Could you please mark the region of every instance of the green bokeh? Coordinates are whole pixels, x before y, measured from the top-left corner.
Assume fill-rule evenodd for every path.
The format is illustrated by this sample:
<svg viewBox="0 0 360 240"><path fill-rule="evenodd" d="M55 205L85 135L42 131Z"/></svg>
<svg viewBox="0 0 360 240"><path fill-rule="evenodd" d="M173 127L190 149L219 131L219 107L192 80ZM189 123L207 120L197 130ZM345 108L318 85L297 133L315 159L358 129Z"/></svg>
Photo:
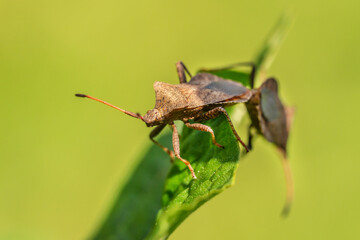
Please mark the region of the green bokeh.
<svg viewBox="0 0 360 240"><path fill-rule="evenodd" d="M177 82L175 62L182 59L192 72L202 67L214 67L253 58L270 30L284 11L291 10L296 17L292 28L269 73L279 79L281 96L288 105L296 106L296 116L289 143L289 153L295 181L296 195L291 215L286 220L279 216L286 193L281 165L274 147L258 137L254 144L256 149L240 165L235 186L216 197L193 214L173 233L172 239L353 239L360 238L360 185L360 162L358 158L358 99L360 68L360 3L352 0L336 1L307 0L295 2L282 0L272 1L121 1L20 1L0 0L0 110L0 239L82 239L88 237L101 222L117 194L120 184L125 181L137 163L132 161L142 154L144 146L150 144L148 137L150 130L141 122L99 104L73 97L76 92L91 94L131 111L143 113L154 106L153 81Z"/></svg>

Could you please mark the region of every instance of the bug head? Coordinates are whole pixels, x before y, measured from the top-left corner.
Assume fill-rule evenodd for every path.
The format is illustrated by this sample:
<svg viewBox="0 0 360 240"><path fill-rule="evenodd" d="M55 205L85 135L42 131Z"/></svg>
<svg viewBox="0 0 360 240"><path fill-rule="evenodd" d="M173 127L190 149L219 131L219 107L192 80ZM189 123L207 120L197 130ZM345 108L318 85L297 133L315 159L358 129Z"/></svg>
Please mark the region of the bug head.
<svg viewBox="0 0 360 240"><path fill-rule="evenodd" d="M144 115L142 120L145 122L148 127L151 127L159 124L163 119L162 115L158 109L153 109L151 110L150 110Z"/></svg>

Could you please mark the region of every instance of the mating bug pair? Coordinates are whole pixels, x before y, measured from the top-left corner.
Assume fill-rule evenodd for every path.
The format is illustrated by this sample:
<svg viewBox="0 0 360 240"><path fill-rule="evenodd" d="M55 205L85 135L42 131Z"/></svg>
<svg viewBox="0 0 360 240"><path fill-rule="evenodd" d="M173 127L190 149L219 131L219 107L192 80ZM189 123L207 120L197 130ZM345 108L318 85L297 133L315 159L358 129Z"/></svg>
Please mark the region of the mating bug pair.
<svg viewBox="0 0 360 240"><path fill-rule="evenodd" d="M154 88L156 95L156 103L154 109L150 110L143 116L119 108L111 104L87 95L81 94L75 94L79 97L86 97L103 103L123 112L128 115L140 119L145 122L148 127L157 126L150 134L150 139L167 153L174 160L175 157L185 163L191 172L193 178L197 179L193 168L189 162L181 157L180 153L179 136L174 121L179 120L183 121L186 126L193 129L211 133L213 143L220 148L225 148L216 141L214 132L210 127L200 123L190 123L189 119L197 122L215 118L221 114L225 116L236 138L247 151L252 147L251 141L252 137L250 128L254 128L269 141L274 143L282 153L284 157L283 165L286 174L287 184L287 203L285 209L287 209L292 199L292 187L290 169L286 157L286 146L289 126L288 121L290 117L278 96L278 90L277 81L272 78L267 79L259 88L253 89L256 66L252 63L240 63L231 65L227 67L215 69L203 69L202 72L192 76L184 64L180 61L176 65L180 83L176 85L160 82L154 82ZM248 146L243 142L237 133L227 112L224 107L232 105L241 102L245 103L252 122L249 130L249 141ZM238 66L250 66L252 69L250 75L250 81L251 89L247 88L238 82L227 80L210 73L233 68ZM174 152L158 143L154 138L163 130L166 125L170 125L173 131L172 139ZM187 83L186 72L190 77L190 81Z"/></svg>

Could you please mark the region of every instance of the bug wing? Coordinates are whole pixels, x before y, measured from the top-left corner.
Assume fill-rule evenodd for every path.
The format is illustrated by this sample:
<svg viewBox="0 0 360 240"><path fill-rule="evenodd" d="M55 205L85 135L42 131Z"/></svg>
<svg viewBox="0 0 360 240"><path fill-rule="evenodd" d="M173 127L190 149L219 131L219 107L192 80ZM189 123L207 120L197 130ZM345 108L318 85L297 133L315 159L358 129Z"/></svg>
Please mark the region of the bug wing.
<svg viewBox="0 0 360 240"><path fill-rule="evenodd" d="M207 73L200 73L195 76L187 83L182 85L187 85L196 88L194 94L189 96L189 107L198 107L201 103L202 107L204 105L231 103L244 102L248 101L251 96L251 91L244 86L240 83L233 81L224 79L214 75Z"/></svg>
<svg viewBox="0 0 360 240"><path fill-rule="evenodd" d="M288 133L287 115L284 107L281 101L278 96L278 85L275 79L270 79L266 80L260 87L261 98L260 105L262 117L263 118L260 122L261 128L265 137L268 141L273 142L285 152L287 143Z"/></svg>
<svg viewBox="0 0 360 240"><path fill-rule="evenodd" d="M156 101L155 108L160 110L163 115L169 114L170 112L181 109L191 109L211 105L244 102L248 101L251 96L251 91L245 87L240 83L224 79L208 73L200 73L193 77L188 83L178 84L175 85L161 82L154 82L154 88L156 96Z"/></svg>

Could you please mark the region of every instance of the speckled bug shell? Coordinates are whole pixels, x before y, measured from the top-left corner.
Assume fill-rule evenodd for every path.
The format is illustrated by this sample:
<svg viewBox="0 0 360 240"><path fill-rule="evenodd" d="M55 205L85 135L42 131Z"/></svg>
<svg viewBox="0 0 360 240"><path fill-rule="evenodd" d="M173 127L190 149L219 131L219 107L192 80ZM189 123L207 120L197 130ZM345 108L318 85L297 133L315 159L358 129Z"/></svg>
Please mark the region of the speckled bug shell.
<svg viewBox="0 0 360 240"><path fill-rule="evenodd" d="M189 82L175 85L161 82L154 82L154 88L156 95L156 100L155 109L161 110L162 115L166 115L174 111L181 109L185 110L205 107L210 109L219 105L229 105L241 102L245 102L249 100L251 96L251 91L245 87L240 83L229 80L226 80L217 76L207 73L200 73L193 77Z"/></svg>

